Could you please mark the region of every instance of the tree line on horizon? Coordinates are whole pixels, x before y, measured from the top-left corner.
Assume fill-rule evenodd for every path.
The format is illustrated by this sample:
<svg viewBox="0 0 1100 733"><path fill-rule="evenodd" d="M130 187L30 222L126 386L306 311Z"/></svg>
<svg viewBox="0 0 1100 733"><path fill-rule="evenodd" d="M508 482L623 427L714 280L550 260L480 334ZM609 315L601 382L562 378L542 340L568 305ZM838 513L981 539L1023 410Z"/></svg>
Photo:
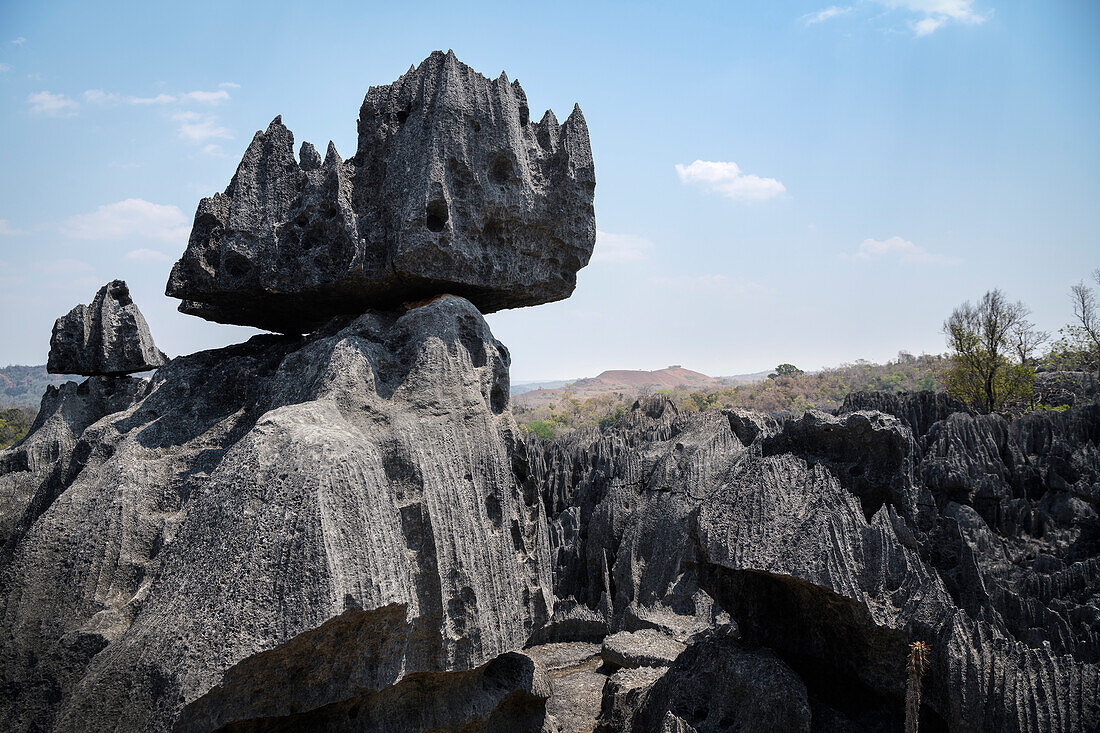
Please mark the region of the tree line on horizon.
<svg viewBox="0 0 1100 733"><path fill-rule="evenodd" d="M779 364L763 381L709 389L680 388L655 390L669 397L681 412L737 408L757 409L774 414L795 414L811 409L836 410L848 394L861 391L904 392L936 390L945 392L975 412L1014 415L1037 409L1065 409L1066 403L1045 403L1046 394L1036 388L1038 372L1082 372L1095 390L1100 384L1100 320L1095 289L1082 281L1070 289L1073 319L1053 337L1029 320L1030 310L1022 302L1010 300L999 288L989 291L973 305L968 301L954 309L943 325L948 349L946 354L915 356L902 350L896 359L879 365L863 360L810 374L790 363ZM620 392L582 399L567 390L556 404L543 407L513 406L523 430L545 440L588 425L604 428L617 423L639 397L652 391ZM1100 286L1100 268L1091 277Z"/></svg>

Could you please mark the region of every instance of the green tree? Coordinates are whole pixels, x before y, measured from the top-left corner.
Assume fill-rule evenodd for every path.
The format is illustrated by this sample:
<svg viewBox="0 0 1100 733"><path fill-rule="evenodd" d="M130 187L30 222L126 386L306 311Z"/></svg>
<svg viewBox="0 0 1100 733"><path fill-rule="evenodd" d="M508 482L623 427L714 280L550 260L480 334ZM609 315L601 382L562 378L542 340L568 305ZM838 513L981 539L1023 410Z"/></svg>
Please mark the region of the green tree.
<svg viewBox="0 0 1100 733"><path fill-rule="evenodd" d="M25 408L0 409L0 450L22 439L27 433L33 421L34 414L32 410Z"/></svg>
<svg viewBox="0 0 1100 733"><path fill-rule="evenodd" d="M791 377L804 374L803 370L798 368L792 364L786 363L777 365L775 372L768 375L768 379L774 379L780 377Z"/></svg>
<svg viewBox="0 0 1100 733"><path fill-rule="evenodd" d="M542 440L549 440L553 438L555 432L553 423L545 420L536 420L530 422L525 425L526 430Z"/></svg>
<svg viewBox="0 0 1100 733"><path fill-rule="evenodd" d="M1035 369L1029 364L1015 360L1014 335L1021 329L1031 328L1026 319L1030 312L1022 302L1010 302L1001 290L988 291L975 306L968 301L956 308L945 322L943 328L946 336L952 363L946 374L947 391L955 398L984 413L998 411L1011 401L1031 398Z"/></svg>

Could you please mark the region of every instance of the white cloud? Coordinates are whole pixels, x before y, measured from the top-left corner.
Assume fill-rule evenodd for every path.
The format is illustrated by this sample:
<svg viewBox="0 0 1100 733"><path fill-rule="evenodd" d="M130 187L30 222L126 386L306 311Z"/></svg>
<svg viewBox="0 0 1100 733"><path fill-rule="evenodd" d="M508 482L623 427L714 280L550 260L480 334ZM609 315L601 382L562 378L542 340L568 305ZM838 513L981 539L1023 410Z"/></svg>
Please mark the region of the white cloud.
<svg viewBox="0 0 1100 733"><path fill-rule="evenodd" d="M654 248L653 243L639 236L626 234L616 234L604 232L597 232L596 243L590 263L614 263L631 262L645 260L649 258Z"/></svg>
<svg viewBox="0 0 1100 733"><path fill-rule="evenodd" d="M191 227L182 211L174 205L160 205L136 198L132 198L99 207L92 213L74 216L67 220L60 228L62 233L73 238L94 240L119 239L134 237L151 238L176 244L185 243Z"/></svg>
<svg viewBox="0 0 1100 733"><path fill-rule="evenodd" d="M181 99L192 101L205 104L215 104L229 100L230 96L228 92L223 89L216 91L192 91L181 95Z"/></svg>
<svg viewBox="0 0 1100 733"><path fill-rule="evenodd" d="M970 24L980 24L988 19L990 13L983 13L973 9L973 0L876 0L890 8L906 11L918 15L916 19L910 21L909 25L917 36L927 36L950 22Z"/></svg>
<svg viewBox="0 0 1100 733"><path fill-rule="evenodd" d="M805 14L800 18L807 26L825 21L838 16L851 12L853 8L850 6L841 7L837 6L832 6L815 12Z"/></svg>
<svg viewBox="0 0 1100 733"><path fill-rule="evenodd" d="M143 263L154 263L167 262L171 260L169 256L160 251L146 248L140 248L126 252L125 259Z"/></svg>
<svg viewBox="0 0 1100 733"><path fill-rule="evenodd" d="M7 220L0 219L0 236L11 236L25 233L24 232L15 228L11 227Z"/></svg>
<svg viewBox="0 0 1100 733"><path fill-rule="evenodd" d="M91 89L83 92L82 96L86 103L103 105L114 104L123 104L141 106L172 103L177 101L176 97L163 93L153 97L140 97L126 96L112 92L107 92L101 89Z"/></svg>
<svg viewBox="0 0 1100 733"><path fill-rule="evenodd" d="M842 258L858 261L872 261L892 258L902 263L909 264L955 264L962 262L960 258L928 252L926 249L900 237L895 236L881 241L870 238L863 240L854 254L842 253Z"/></svg>
<svg viewBox="0 0 1100 733"><path fill-rule="evenodd" d="M103 104L117 103L121 99L120 95L113 93L108 93L101 89L92 89L84 91L82 96L86 103Z"/></svg>
<svg viewBox="0 0 1100 733"><path fill-rule="evenodd" d="M11 43L21 47L26 41L26 38L21 36L11 41Z"/></svg>
<svg viewBox="0 0 1100 733"><path fill-rule="evenodd" d="M707 191L719 194L730 199L745 201L761 201L783 194L786 190L784 184L773 178L764 178L754 175L743 173L735 162L717 162L697 160L689 165L676 164L675 168L682 183L698 185Z"/></svg>
<svg viewBox="0 0 1100 733"><path fill-rule="evenodd" d="M151 105L168 104L177 101L175 97L171 95L161 93L153 97L126 97L127 104L136 105Z"/></svg>
<svg viewBox="0 0 1100 733"><path fill-rule="evenodd" d="M219 84L219 88L230 89L235 89L240 88L240 84L232 82L223 82Z"/></svg>
<svg viewBox="0 0 1100 733"><path fill-rule="evenodd" d="M0 62L0 73L6 73L12 70L13 67L9 64Z"/></svg>
<svg viewBox="0 0 1100 733"><path fill-rule="evenodd" d="M29 95L26 101L31 107L31 112L50 116L71 115L76 114L75 110L79 107L79 103L67 97L63 94L54 94L48 91L41 91Z"/></svg>
<svg viewBox="0 0 1100 733"><path fill-rule="evenodd" d="M203 115L193 112L181 112L172 117L180 123L178 133L181 138L195 144L203 144L212 139L230 139L234 136L230 130L220 125L216 118L210 115Z"/></svg>

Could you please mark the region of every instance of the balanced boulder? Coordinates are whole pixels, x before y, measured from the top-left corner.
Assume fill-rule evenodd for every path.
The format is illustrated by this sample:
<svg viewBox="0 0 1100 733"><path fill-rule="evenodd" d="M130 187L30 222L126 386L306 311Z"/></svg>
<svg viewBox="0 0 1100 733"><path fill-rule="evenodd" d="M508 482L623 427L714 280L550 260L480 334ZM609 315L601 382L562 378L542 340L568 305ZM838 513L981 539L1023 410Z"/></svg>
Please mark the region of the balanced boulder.
<svg viewBox="0 0 1100 733"><path fill-rule="evenodd" d="M154 369L167 363L167 357L155 346L146 321L132 300L126 282L115 280L100 288L90 305L78 305L62 318L57 319L53 329L47 368L48 373L115 376Z"/></svg>
<svg viewBox="0 0 1100 733"><path fill-rule="evenodd" d="M254 137L226 191L200 201L187 249L172 271L166 293L183 301L180 311L219 322L248 325L285 333L308 333L338 314L359 314L370 308L390 308L448 293L468 298L483 313L565 299L574 291L577 271L588 263L595 241L593 198L595 179L587 126L578 106L561 125L550 111L533 123L523 89L504 74L492 81L457 60L453 53L435 52L392 84L370 88L359 112L357 154L344 162L330 142L324 161L312 145L304 142L296 161L293 136L278 117Z"/></svg>

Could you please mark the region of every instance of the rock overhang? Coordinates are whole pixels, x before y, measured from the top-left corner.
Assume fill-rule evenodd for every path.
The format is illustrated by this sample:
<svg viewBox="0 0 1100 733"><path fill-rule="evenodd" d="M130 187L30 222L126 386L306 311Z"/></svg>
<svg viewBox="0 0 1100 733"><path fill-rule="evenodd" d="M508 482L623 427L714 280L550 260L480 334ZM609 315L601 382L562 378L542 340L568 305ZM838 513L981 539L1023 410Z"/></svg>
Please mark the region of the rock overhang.
<svg viewBox="0 0 1100 733"><path fill-rule="evenodd" d="M587 126L578 106L561 125L551 111L533 123L522 86L503 75L492 81L457 60L453 53L436 52L391 84L369 88L359 113L357 153L344 162L330 142L323 162L313 146L305 142L296 160L293 135L278 118L253 138L226 192L201 200L186 252L172 271L165 293L183 300L179 310L210 320L290 333L310 332L334 316L395 307L443 293L463 296L485 313L561 300L573 293L577 271L588 263L595 240L593 199L595 179Z"/></svg>

